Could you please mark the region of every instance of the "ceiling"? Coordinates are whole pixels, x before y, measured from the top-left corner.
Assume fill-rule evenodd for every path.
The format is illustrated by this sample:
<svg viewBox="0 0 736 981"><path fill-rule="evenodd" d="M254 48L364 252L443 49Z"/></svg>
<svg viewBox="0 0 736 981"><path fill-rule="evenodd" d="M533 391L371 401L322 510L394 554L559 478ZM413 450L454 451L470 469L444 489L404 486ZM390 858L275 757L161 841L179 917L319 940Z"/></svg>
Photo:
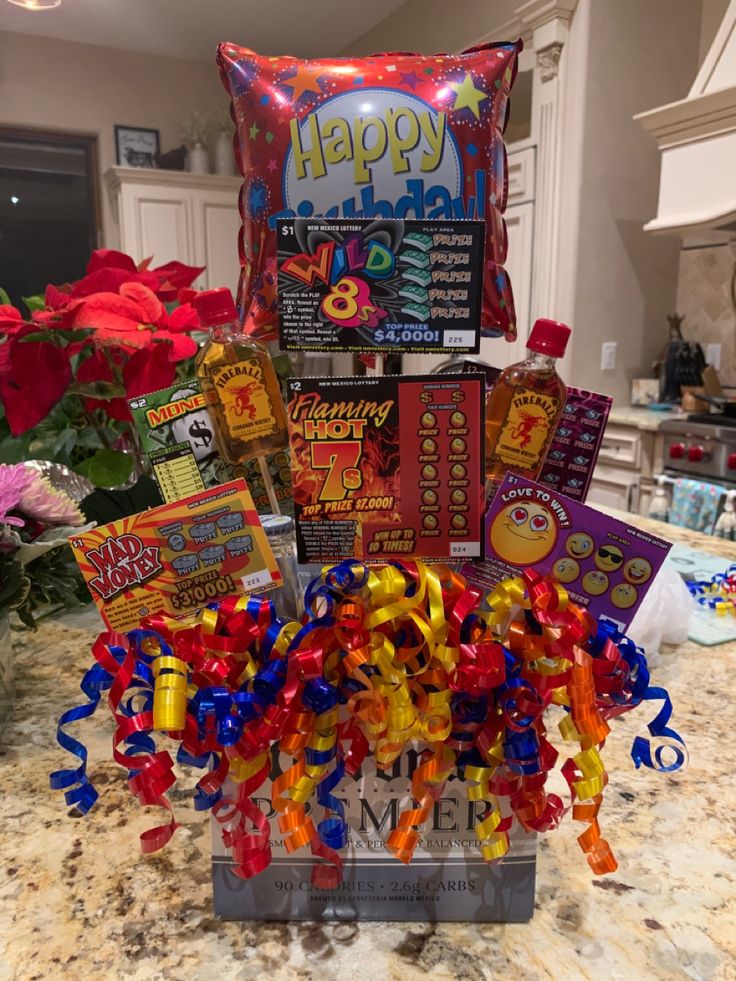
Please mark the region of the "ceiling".
<svg viewBox="0 0 736 981"><path fill-rule="evenodd" d="M375 0L356 2L345 0L224 0L63 0L61 7L48 10L26 10L0 0L0 29L15 32L181 58L210 61L218 41L230 40L265 54L291 54L308 57L336 55L350 43L401 6L406 0Z"/></svg>

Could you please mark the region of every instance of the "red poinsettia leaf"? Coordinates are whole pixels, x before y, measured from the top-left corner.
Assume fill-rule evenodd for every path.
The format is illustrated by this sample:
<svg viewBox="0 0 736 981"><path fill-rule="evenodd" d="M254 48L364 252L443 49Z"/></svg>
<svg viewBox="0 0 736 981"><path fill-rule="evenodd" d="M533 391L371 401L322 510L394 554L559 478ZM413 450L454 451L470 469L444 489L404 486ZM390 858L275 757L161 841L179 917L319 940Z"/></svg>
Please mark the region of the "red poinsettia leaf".
<svg viewBox="0 0 736 981"><path fill-rule="evenodd" d="M71 293L71 288L67 284L63 287L58 287L51 284L46 286L45 299L46 307L52 310L58 310L62 309L68 304Z"/></svg>
<svg viewBox="0 0 736 981"><path fill-rule="evenodd" d="M188 287L180 288L177 295L178 302L183 305L192 302L195 296L201 291Z"/></svg>
<svg viewBox="0 0 736 981"><path fill-rule="evenodd" d="M97 350L78 367L76 374L76 382L83 384L94 382L111 382L115 378L110 362L110 357L118 364L125 363L127 355L114 347L106 351ZM117 420L126 421L130 419L130 415L126 400L122 398L117 398L105 400L88 396L83 400L88 411L102 409L112 418Z"/></svg>
<svg viewBox="0 0 736 981"><path fill-rule="evenodd" d="M136 272L136 266L134 260L128 255L116 250L108 249L101 249L93 251L87 266L87 273L92 273L99 269L106 268L116 268L132 272Z"/></svg>
<svg viewBox="0 0 736 981"><path fill-rule="evenodd" d="M135 301L145 313L147 323L159 326L166 326L168 322L168 314L163 304L151 289L140 283L131 282L120 285L120 295Z"/></svg>
<svg viewBox="0 0 736 981"><path fill-rule="evenodd" d="M138 271L140 272L148 270L153 260L153 256L148 256L141 261L138 265Z"/></svg>
<svg viewBox="0 0 736 981"><path fill-rule="evenodd" d="M76 381L82 383L94 381L111 381L113 378L113 371L108 359L103 351L98 350L93 353L78 365L76 372Z"/></svg>
<svg viewBox="0 0 736 981"><path fill-rule="evenodd" d="M175 379L176 371L175 365L169 358L169 352L164 344L154 344L149 347L135 353L126 364L123 369L123 377L128 397L146 394L171 385Z"/></svg>
<svg viewBox="0 0 736 981"><path fill-rule="evenodd" d="M169 331L177 333L182 332L188 332L192 330L202 330L199 317L194 307L191 303L184 303L170 313L168 327Z"/></svg>
<svg viewBox="0 0 736 981"><path fill-rule="evenodd" d="M156 293L161 299L167 302L175 300L180 289L191 286L195 279L204 271L205 267L189 266L177 261L172 261L151 271L159 277L160 286Z"/></svg>
<svg viewBox="0 0 736 981"><path fill-rule="evenodd" d="M98 293L86 298L74 312L72 324L76 327L89 327L94 329L97 335L109 334L134 333L148 330L146 311L135 301L115 293ZM130 340L135 346L141 346Z"/></svg>
<svg viewBox="0 0 736 981"><path fill-rule="evenodd" d="M96 270L82 278L73 285L71 292L71 297L86 297L99 293L118 293L123 284L138 281L139 276L138 272L112 267L104 267Z"/></svg>
<svg viewBox="0 0 736 981"><path fill-rule="evenodd" d="M16 333L24 324L24 320L20 312L14 306L5 304L0 304L0 333L11 335Z"/></svg>
<svg viewBox="0 0 736 981"><path fill-rule="evenodd" d="M194 356L198 352L198 347L196 343L189 335L163 330L157 330L153 336L153 341L164 342L168 343L160 345L166 347L169 352L170 359L174 362L178 362Z"/></svg>
<svg viewBox="0 0 736 981"><path fill-rule="evenodd" d="M71 368L66 351L49 342L23 342L15 339L10 348L7 369L0 377L0 393L12 435L17 437L42 421L65 393L71 379Z"/></svg>

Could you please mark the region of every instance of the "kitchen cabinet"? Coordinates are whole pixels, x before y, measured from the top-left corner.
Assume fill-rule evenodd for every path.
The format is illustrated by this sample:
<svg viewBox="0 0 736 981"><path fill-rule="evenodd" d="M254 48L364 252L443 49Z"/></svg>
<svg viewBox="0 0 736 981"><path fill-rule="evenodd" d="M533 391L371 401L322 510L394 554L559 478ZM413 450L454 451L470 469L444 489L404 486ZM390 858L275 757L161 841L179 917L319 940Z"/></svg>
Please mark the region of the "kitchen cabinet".
<svg viewBox="0 0 736 981"><path fill-rule="evenodd" d="M663 439L656 427L646 428L635 422L628 424L612 421L607 426L586 502L592 505L602 505L646 516L656 483L653 475L662 473L663 463L662 447Z"/></svg>
<svg viewBox="0 0 736 981"><path fill-rule="evenodd" d="M154 264L162 264L173 259L189 264L205 266L205 271L194 285L202 289L227 286L236 291L239 276L238 241L240 223L238 196L241 178L137 168L112 167L105 173L105 184L111 197L118 234L117 247L139 261L152 256Z"/></svg>

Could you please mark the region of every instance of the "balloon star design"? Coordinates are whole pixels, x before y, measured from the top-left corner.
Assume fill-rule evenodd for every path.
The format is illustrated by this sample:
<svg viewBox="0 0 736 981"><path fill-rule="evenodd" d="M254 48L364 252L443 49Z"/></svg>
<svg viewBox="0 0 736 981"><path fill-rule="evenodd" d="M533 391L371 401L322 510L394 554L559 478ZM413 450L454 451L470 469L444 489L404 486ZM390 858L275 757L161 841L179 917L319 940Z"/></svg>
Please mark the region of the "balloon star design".
<svg viewBox="0 0 736 981"><path fill-rule="evenodd" d="M295 102L306 92L311 92L322 96L322 90L317 80L320 70L312 70L305 64L298 67L295 74L288 79L284 80L283 84L292 88L292 98Z"/></svg>
<svg viewBox="0 0 736 981"><path fill-rule="evenodd" d="M255 122L254 122L249 129L250 140L255 140L260 130Z"/></svg>
<svg viewBox="0 0 736 981"><path fill-rule="evenodd" d="M456 93L452 111L457 111L464 108L470 109L476 119L480 119L480 115L479 108L482 101L487 99L488 95L481 89L475 87L470 73L467 72L462 82L449 82L448 86Z"/></svg>
<svg viewBox="0 0 736 981"><path fill-rule="evenodd" d="M401 84L405 85L414 89L421 80L414 71L407 73L400 73L401 77Z"/></svg>

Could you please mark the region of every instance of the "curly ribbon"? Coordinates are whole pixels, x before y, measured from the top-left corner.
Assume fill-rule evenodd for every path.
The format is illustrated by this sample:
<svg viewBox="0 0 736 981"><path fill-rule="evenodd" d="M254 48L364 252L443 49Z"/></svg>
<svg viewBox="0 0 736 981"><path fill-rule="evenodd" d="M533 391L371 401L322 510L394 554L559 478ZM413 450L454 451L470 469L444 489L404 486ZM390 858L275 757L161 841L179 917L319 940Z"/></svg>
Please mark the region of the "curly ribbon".
<svg viewBox="0 0 736 981"><path fill-rule="evenodd" d="M725 572L716 574L709 580L695 580L687 581L686 585L690 593L698 604L713 611L719 616L736 615L736 564L731 564Z"/></svg>
<svg viewBox="0 0 736 981"><path fill-rule="evenodd" d="M398 561L372 569L348 560L325 570L307 587L303 622L281 621L266 598L230 597L190 618L149 617L127 636L103 633L92 648L96 663L83 677L81 686L87 702L61 715L56 739L79 763L51 775L51 786L65 791L66 802L86 814L98 797L87 775L87 750L66 728L94 714L104 690L115 722L113 758L127 770L129 787L142 805L163 808L169 818L140 836L143 851L155 851L167 843L178 827L167 794L176 780L172 756L157 747L157 733L178 742L176 761L204 770L194 794L195 809L211 811L232 854L235 875L254 877L271 862L271 824L254 799L269 778L271 802L286 851L308 847L315 859L311 881L321 889L338 885L349 831L344 805L336 792L343 779L355 777L369 753L378 769L390 768L409 745L418 745L422 754L411 779L411 799L385 843L396 859L408 864L422 839L422 829L447 781L457 776L464 782L481 855L493 863L507 853L512 820L533 832L552 831L571 810L573 820L585 826L577 839L596 875L615 870L616 862L597 821L608 779L601 753L611 719L646 702L662 702L646 736L636 736L631 751L635 764L670 772L686 763L685 743L670 725L672 706L666 690L651 686L644 653L607 621L598 622L570 601L564 587L530 570L497 586L485 597L447 566ZM546 790L547 776L559 763L570 799ZM557 712L562 751L553 746L545 724Z"/></svg>

